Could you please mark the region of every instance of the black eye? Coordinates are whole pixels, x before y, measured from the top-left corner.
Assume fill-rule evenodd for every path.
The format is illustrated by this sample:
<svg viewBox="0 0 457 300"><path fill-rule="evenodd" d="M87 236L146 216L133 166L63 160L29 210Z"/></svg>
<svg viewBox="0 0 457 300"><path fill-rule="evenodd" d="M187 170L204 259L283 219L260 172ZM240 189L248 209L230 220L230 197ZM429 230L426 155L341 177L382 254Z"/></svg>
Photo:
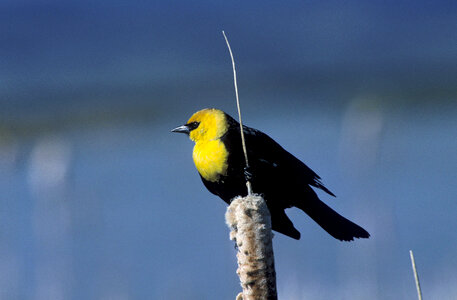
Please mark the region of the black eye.
<svg viewBox="0 0 457 300"><path fill-rule="evenodd" d="M189 131L191 131L195 129L199 126L200 122L192 122L188 124L187 125L188 129L189 127Z"/></svg>

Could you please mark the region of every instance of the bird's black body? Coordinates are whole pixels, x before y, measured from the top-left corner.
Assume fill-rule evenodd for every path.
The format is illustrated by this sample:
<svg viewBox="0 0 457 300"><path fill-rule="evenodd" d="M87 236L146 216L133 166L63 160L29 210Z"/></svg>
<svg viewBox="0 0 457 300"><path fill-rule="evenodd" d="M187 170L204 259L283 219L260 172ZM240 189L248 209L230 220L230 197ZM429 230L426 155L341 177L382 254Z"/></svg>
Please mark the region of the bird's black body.
<svg viewBox="0 0 457 300"><path fill-rule="evenodd" d="M296 207L302 210L307 214L326 231L335 238L344 241L349 241L355 238L369 238L369 233L359 226L338 214L319 199L312 187L318 188L333 196L335 195L323 185L319 176L302 162L284 149L267 135L258 130L243 126L250 168L252 189L256 193L263 195L271 215L273 230L277 231L295 239L300 239L300 234L283 210L287 208ZM228 153L226 174L220 176L217 181L209 181L201 176L203 182L209 191L223 199L228 205L235 196L247 196L246 180L244 173L246 165L241 143L240 127L238 122L229 116L225 115L228 127L225 133L219 138L226 148Z"/></svg>

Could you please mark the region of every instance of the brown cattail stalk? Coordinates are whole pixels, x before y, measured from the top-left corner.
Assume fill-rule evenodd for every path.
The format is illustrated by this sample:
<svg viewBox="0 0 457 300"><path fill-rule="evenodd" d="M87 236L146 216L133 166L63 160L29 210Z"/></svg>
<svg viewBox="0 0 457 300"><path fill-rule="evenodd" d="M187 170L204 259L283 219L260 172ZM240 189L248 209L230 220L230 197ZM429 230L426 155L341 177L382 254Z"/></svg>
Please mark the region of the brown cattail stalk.
<svg viewBox="0 0 457 300"><path fill-rule="evenodd" d="M237 255L238 267L237 271L243 291L237 296L237 300L253 300L264 299L273 300L277 299L276 282L276 276L274 264L274 258L272 242L271 219L269 211L263 198L256 194L235 198L231 203L226 213L226 222L231 230L230 235L230 239L235 241L238 251Z"/></svg>
<svg viewBox="0 0 457 300"><path fill-rule="evenodd" d="M266 203L263 198L258 195L253 194L251 184L249 180L246 181L248 196L235 198L228 207L226 214L226 221L231 230L230 235L230 239L235 241L238 251L237 255L238 265L237 273L244 291L237 296L237 300L277 300L276 281L276 275L274 265L274 258L272 242L271 216ZM241 116L241 112L237 86L235 62L229 42L223 30L222 32L224 37L231 57L233 70L237 107L238 111L242 144L247 169L249 164L246 147Z"/></svg>

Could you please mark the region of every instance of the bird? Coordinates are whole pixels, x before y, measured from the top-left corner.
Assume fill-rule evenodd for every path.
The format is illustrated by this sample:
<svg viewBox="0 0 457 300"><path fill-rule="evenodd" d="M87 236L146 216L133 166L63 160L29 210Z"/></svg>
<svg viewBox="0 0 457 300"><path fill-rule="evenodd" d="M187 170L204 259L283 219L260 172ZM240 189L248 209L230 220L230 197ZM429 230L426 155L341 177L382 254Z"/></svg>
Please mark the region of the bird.
<svg viewBox="0 0 457 300"><path fill-rule="evenodd" d="M246 179L250 180L254 192L261 195L265 200L271 216L272 229L294 239L299 240L301 235L284 211L288 208L296 207L304 212L329 234L340 241L351 241L355 238L369 238L370 234L366 230L339 214L318 198L313 188L320 189L331 196L336 197L322 182L320 177L304 163L287 151L269 136L259 130L242 125L249 163L247 169L242 146L240 124L228 114L216 108L206 108L194 113L186 123L172 130L174 132L187 134L191 141L195 142L192 155L194 163L204 185L211 193L218 196L229 205L236 196L247 196Z"/></svg>

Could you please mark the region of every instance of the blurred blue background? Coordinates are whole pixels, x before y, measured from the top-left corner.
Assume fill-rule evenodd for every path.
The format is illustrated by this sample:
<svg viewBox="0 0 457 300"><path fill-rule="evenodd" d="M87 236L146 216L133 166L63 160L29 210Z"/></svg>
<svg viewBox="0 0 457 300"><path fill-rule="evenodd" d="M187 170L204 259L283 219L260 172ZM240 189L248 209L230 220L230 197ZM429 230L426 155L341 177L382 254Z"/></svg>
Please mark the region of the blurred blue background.
<svg viewBox="0 0 457 300"><path fill-rule="evenodd" d="M191 159L192 143L184 136L170 133L171 129L186 122L192 113L204 107L216 107L236 116L230 59L221 31L227 31L237 63L239 88L245 124L263 130L315 170L338 197L334 199L321 193L321 198L339 212L366 228L373 237L346 244L333 239L296 208L287 211L302 235L300 242L276 234L274 241L278 287L280 299L414 299L416 295L408 251L414 249L425 299L457 299L457 1L240 1L111 1L1 0L0 5L0 299L233 299L240 289L236 272L235 250L224 221L225 204L202 186Z"/></svg>

